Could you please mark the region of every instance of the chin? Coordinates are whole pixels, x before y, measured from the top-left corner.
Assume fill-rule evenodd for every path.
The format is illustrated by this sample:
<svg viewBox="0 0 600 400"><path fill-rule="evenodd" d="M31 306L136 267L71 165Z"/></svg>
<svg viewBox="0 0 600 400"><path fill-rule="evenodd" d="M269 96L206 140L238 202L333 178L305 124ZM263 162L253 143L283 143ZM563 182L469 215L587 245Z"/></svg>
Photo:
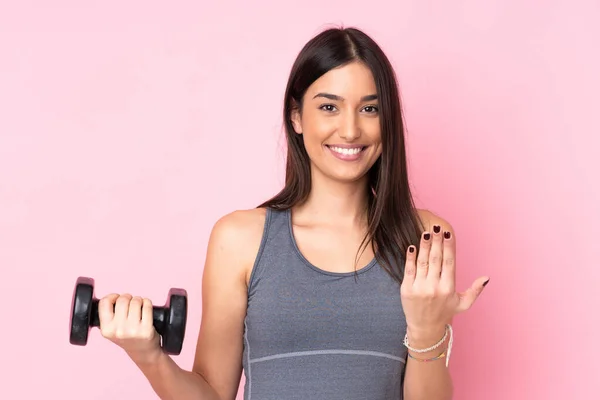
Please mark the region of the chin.
<svg viewBox="0 0 600 400"><path fill-rule="evenodd" d="M367 170L361 173L351 172L347 172L345 173L341 171L331 171L325 175L332 180L341 183L354 184L358 184L363 182L367 180Z"/></svg>

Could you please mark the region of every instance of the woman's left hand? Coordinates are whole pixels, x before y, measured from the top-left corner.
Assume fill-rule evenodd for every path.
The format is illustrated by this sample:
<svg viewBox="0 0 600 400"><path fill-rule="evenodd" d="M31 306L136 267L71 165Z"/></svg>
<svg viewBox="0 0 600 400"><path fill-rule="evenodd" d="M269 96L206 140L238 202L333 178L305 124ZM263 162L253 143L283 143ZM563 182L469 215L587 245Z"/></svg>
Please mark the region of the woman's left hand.
<svg viewBox="0 0 600 400"><path fill-rule="evenodd" d="M401 288L401 296L403 308L406 318L409 337L413 338L420 342L435 341L439 340L444 333L445 326L450 323L455 315L469 309L480 295L489 278L483 277L477 278L470 288L463 292L457 292L455 288L456 267L455 262L455 241L453 235L450 231L443 232L440 225L433 225L433 232L424 232L421 238L420 249L418 253L413 245L407 250L404 278Z"/></svg>

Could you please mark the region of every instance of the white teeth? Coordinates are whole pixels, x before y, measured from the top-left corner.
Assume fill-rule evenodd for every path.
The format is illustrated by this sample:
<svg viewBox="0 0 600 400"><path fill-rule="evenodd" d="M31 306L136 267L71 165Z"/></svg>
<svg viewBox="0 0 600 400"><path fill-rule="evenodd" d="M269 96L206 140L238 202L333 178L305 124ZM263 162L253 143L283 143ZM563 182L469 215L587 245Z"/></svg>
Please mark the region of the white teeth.
<svg viewBox="0 0 600 400"><path fill-rule="evenodd" d="M332 146L328 147L337 153L345 155L355 155L362 151L362 147L358 148L343 148Z"/></svg>

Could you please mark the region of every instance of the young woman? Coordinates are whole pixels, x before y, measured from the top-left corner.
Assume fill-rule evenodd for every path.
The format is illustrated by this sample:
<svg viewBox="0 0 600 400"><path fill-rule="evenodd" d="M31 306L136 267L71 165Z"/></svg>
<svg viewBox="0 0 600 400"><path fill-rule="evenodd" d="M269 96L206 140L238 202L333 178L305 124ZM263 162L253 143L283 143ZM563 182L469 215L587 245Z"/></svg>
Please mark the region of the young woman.
<svg viewBox="0 0 600 400"><path fill-rule="evenodd" d="M246 379L243 397L247 400L389 400L450 400L453 390L447 362L452 351L452 316L471 307L489 279L479 277L467 291L458 294L455 289L455 235L449 223L431 212L415 209L408 182L401 107L393 68L376 42L358 29L328 29L306 43L293 66L285 94L284 120L288 146L286 180L281 192L255 209L236 211L221 218L214 226L209 241L202 284L203 311L193 370L185 371L160 349L159 338L152 325L151 301L136 296L112 294L102 299L99 308L102 335L123 348L147 378L160 399L234 400L244 371Z"/></svg>

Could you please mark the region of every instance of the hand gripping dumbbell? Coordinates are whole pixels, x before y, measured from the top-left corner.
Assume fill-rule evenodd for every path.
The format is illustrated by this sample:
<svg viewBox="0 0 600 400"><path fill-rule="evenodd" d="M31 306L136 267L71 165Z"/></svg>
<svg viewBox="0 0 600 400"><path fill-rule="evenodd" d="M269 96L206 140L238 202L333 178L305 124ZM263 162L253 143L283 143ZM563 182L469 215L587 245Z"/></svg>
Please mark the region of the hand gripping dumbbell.
<svg viewBox="0 0 600 400"><path fill-rule="evenodd" d="M172 288L169 292L167 302L163 307L153 306L153 325L162 339L162 349L168 354L176 355L180 354L185 334L187 314L187 292L183 289ZM70 343L74 345L85 346L87 343L90 327L99 327L98 305L100 301L94 297L94 282L93 278L79 277L76 282L71 305L70 336Z"/></svg>

